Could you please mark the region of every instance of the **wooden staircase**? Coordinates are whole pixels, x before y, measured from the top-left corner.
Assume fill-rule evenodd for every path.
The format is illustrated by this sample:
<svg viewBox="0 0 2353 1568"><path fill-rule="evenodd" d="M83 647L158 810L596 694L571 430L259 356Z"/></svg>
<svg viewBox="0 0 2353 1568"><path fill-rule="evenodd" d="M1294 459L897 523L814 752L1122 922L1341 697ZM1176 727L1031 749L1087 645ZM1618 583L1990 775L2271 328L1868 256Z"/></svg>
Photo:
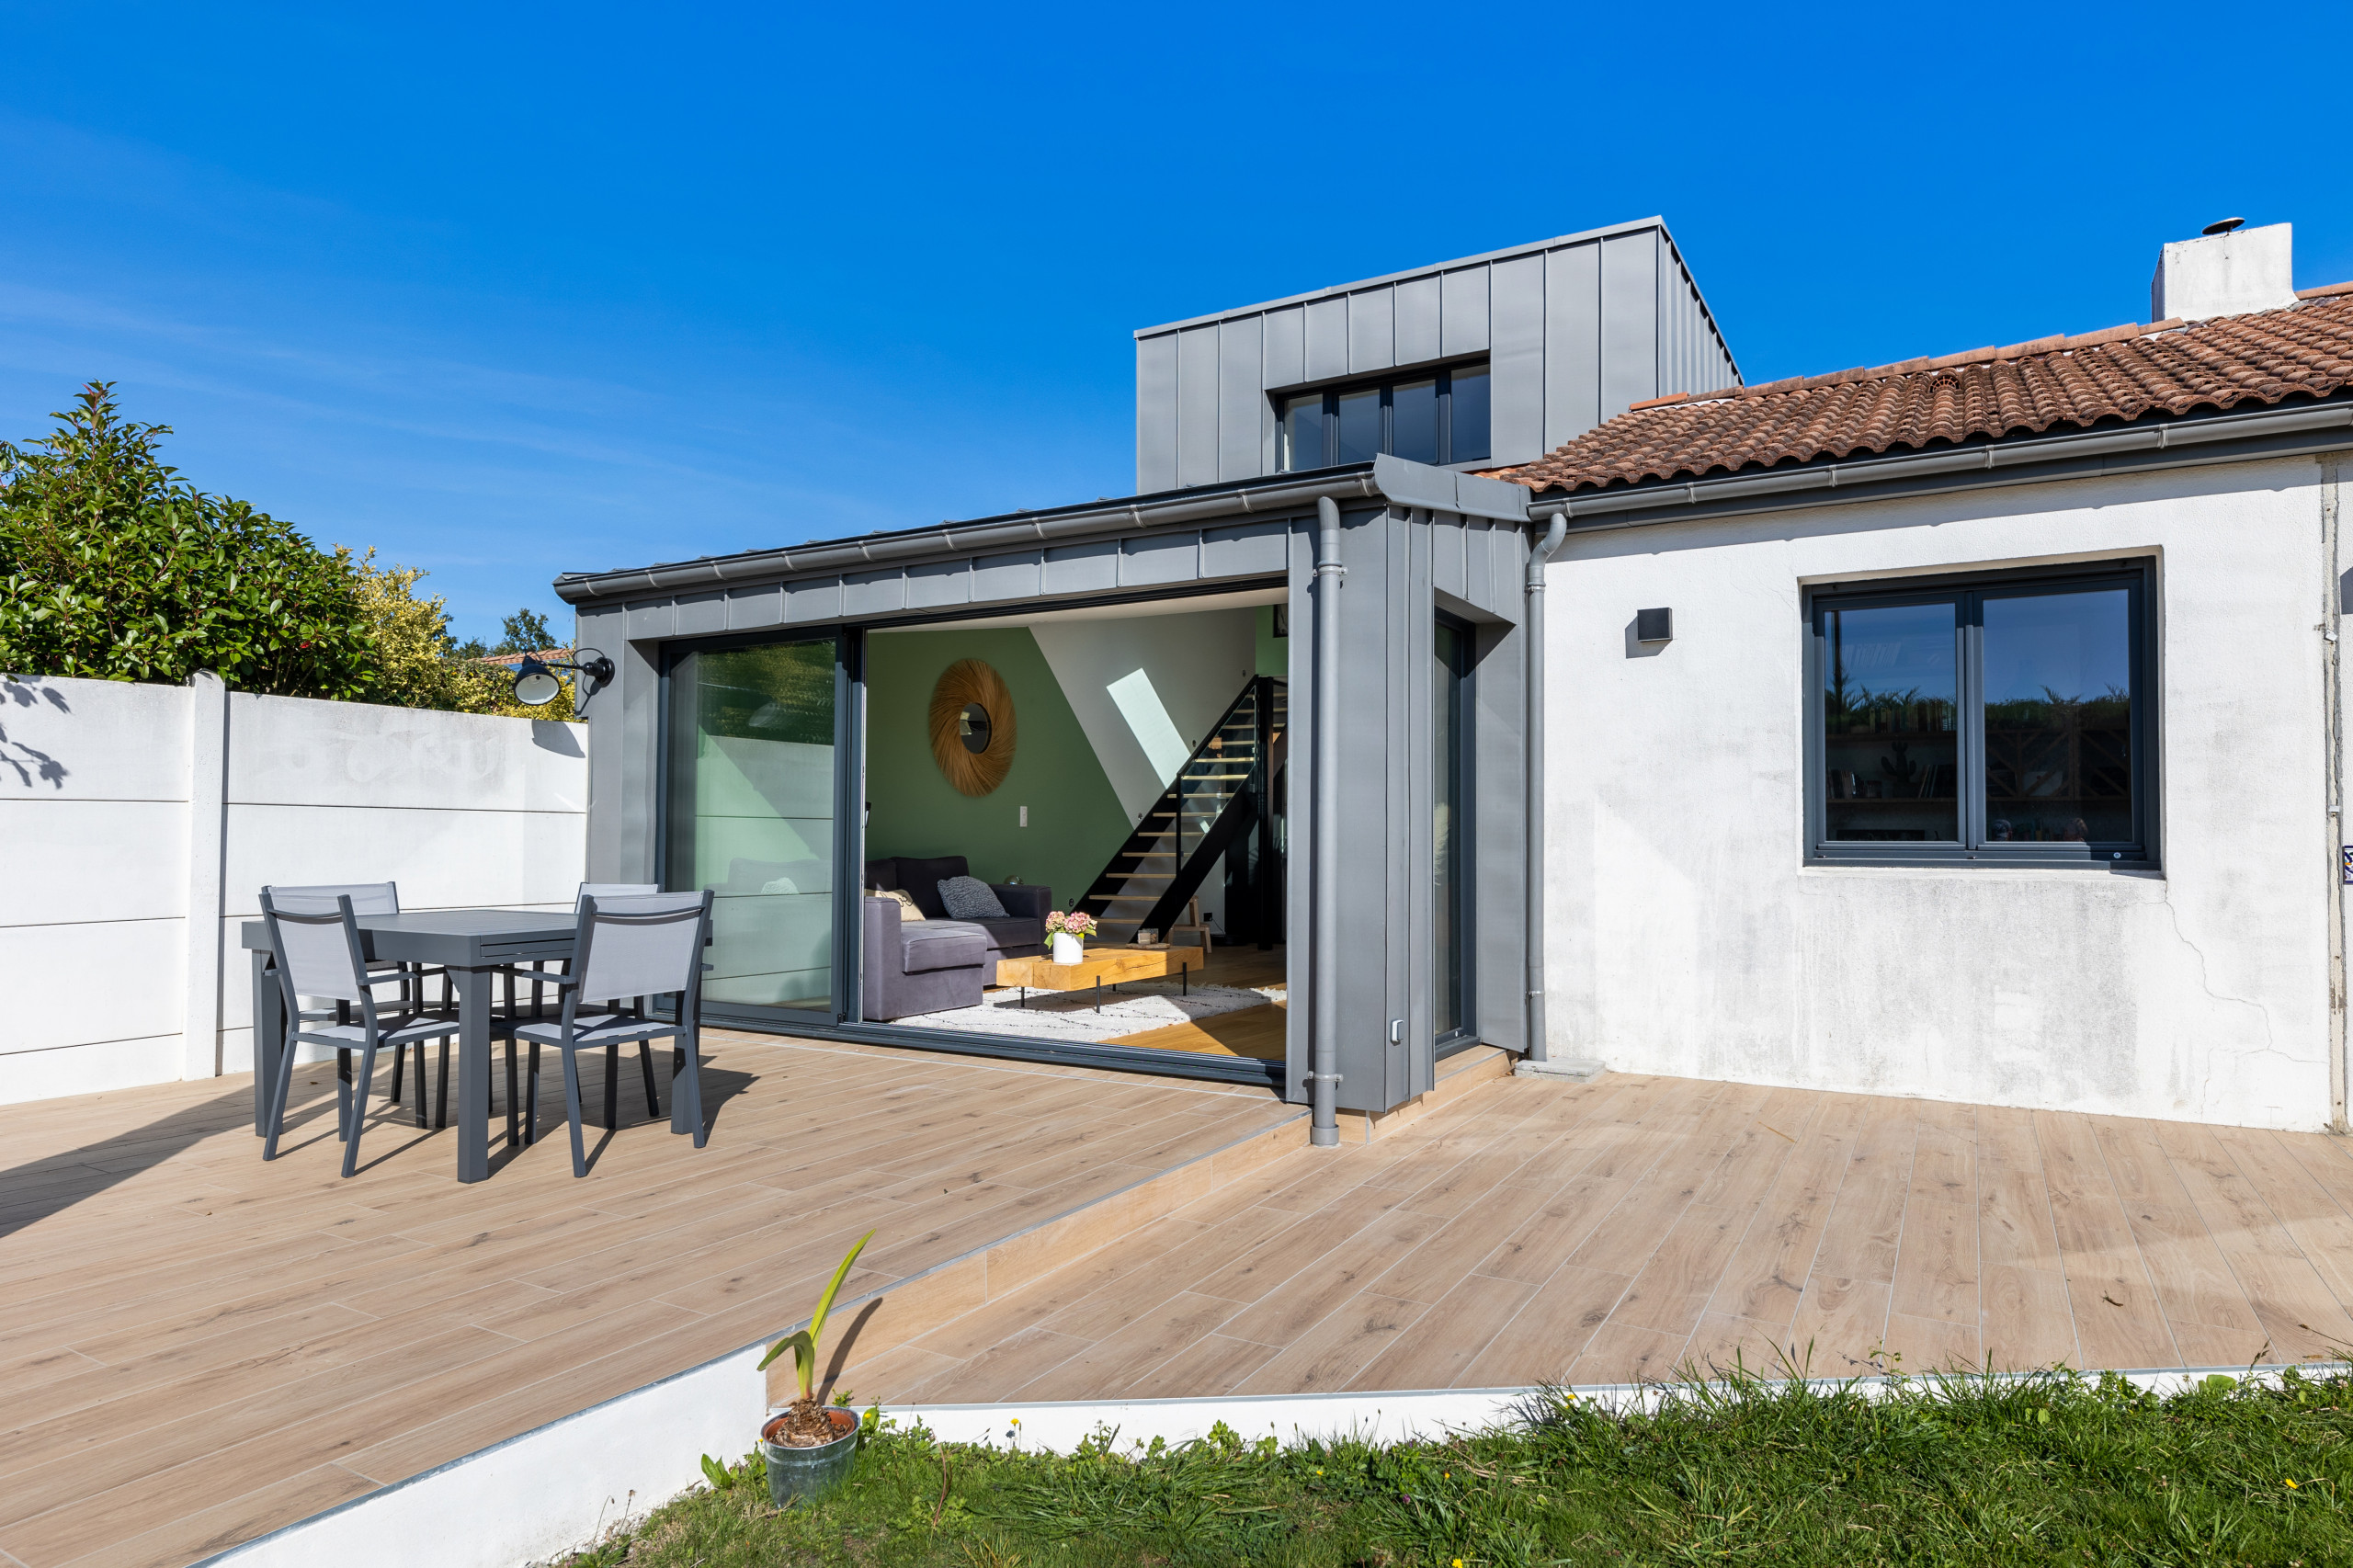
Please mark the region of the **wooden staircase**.
<svg viewBox="0 0 2353 1568"><path fill-rule="evenodd" d="M1165 931L1220 858L1239 846L1242 851L1229 866L1227 935L1268 943L1279 937L1276 833L1279 808L1269 788L1286 756L1287 700L1285 681L1260 676L1245 686L1075 906L1098 917L1106 944L1126 944L1141 926ZM1237 912L1233 905L1235 863L1245 869L1241 880L1248 909Z"/></svg>

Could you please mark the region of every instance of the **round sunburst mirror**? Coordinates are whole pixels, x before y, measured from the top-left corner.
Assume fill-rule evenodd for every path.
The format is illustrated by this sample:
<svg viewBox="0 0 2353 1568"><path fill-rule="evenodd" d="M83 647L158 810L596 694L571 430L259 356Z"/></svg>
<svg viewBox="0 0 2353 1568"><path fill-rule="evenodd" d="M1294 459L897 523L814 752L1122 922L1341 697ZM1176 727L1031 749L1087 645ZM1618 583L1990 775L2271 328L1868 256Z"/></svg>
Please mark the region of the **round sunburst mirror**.
<svg viewBox="0 0 2353 1568"><path fill-rule="evenodd" d="M949 665L939 676L930 699L928 716L930 741L936 763L948 781L961 793L975 797L989 795L1002 784L1008 772L1016 749L1017 729L1013 701L1002 677L987 663L964 658Z"/></svg>

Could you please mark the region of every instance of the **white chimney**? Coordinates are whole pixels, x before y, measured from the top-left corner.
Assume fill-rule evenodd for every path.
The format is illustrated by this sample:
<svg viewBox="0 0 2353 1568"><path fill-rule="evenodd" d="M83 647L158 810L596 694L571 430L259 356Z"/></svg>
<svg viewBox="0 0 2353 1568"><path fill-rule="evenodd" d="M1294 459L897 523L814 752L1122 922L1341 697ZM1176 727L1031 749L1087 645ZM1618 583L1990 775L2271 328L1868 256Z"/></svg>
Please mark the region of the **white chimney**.
<svg viewBox="0 0 2353 1568"><path fill-rule="evenodd" d="M2289 307L2296 302L2292 280L2292 225L2282 223L2258 228L2244 229L2165 244L2152 284L2152 320L2201 319Z"/></svg>

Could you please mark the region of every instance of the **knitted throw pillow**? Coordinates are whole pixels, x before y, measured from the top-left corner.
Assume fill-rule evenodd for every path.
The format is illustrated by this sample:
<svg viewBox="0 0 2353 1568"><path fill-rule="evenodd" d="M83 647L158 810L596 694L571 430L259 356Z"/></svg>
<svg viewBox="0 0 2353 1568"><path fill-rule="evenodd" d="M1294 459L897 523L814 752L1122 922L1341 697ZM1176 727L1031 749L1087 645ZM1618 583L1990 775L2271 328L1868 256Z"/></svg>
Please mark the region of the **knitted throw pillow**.
<svg viewBox="0 0 2353 1568"><path fill-rule="evenodd" d="M938 885L942 904L949 917L962 920L973 920L1005 918L1007 913L992 889L977 878L963 876L942 880Z"/></svg>

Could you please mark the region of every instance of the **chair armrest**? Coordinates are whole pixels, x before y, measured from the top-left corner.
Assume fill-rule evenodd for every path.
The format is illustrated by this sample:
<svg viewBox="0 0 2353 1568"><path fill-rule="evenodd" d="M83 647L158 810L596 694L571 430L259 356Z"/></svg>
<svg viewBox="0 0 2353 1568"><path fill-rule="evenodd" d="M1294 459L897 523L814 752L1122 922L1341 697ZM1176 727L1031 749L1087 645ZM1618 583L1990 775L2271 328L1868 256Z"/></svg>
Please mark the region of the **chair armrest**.
<svg viewBox="0 0 2353 1568"><path fill-rule="evenodd" d="M991 884L991 891L996 894L1007 915L1042 919L1052 909L1052 892L1050 886L1039 884Z"/></svg>

